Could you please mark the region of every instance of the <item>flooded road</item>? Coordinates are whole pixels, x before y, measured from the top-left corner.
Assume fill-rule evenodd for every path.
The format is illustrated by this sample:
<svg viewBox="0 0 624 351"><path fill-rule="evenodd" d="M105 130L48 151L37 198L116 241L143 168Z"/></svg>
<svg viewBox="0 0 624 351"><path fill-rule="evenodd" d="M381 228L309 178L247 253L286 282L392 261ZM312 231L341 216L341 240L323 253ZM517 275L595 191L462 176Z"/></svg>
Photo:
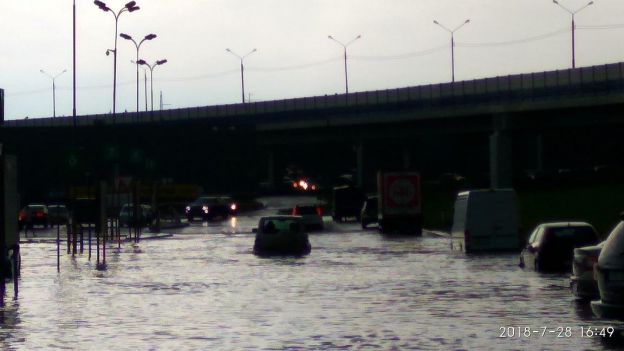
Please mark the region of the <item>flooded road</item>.
<svg viewBox="0 0 624 351"><path fill-rule="evenodd" d="M324 232L311 233L312 253L305 258L258 258L251 253L254 237L251 231L260 215L274 213L279 203L266 210L207 225L199 223L174 231L174 237L158 240L145 240L135 247L131 243L107 250L108 270L95 271L95 255L90 263L86 253L73 258L64 254L61 258L61 274L56 273L56 245L48 243L22 244L23 267L19 300L11 301L0 312L0 346L3 350L66 349L95 350L506 350L514 349L591 350L616 349L595 338L581 338L580 327L620 325L594 318L588 304L577 303L568 290L568 276L525 272L517 268L517 255L466 256L450 252L448 239L427 235L420 238L384 238L373 229L363 231L354 223L338 224L328 223ZM541 329L572 328L570 337L551 333L501 338L502 327Z"/></svg>

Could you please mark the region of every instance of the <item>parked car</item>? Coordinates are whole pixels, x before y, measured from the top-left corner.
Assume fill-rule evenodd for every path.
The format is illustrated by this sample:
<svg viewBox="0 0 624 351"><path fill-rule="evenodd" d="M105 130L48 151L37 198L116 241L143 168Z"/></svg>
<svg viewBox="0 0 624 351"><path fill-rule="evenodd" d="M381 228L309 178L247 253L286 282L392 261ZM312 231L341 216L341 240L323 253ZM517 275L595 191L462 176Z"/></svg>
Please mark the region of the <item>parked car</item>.
<svg viewBox="0 0 624 351"><path fill-rule="evenodd" d="M136 224L134 216L134 204L124 204L120 211L119 219L120 225L125 226L135 226ZM147 204L141 204L137 212L139 222L139 226L147 226L151 224L154 218L154 213L151 206Z"/></svg>
<svg viewBox="0 0 624 351"><path fill-rule="evenodd" d="M364 202L360 214L360 220L362 229L366 229L369 224L373 223L377 223L378 217L378 198L377 194L372 196L368 196Z"/></svg>
<svg viewBox="0 0 624 351"><path fill-rule="evenodd" d="M230 196L201 196L185 208L185 213L189 222L193 221L196 217L202 220L213 220L219 217L224 218L231 216L235 216L237 212L237 205Z"/></svg>
<svg viewBox="0 0 624 351"><path fill-rule="evenodd" d="M41 225L47 228L49 223L48 222L48 210L46 206L42 204L29 204L22 210L25 216L24 223L27 228L31 228L35 225Z"/></svg>
<svg viewBox="0 0 624 351"><path fill-rule="evenodd" d="M575 296L581 299L593 299L599 297L599 292L597 282L594 276L594 267L597 262L604 243L604 241L597 245L575 248L574 251L572 266L572 275L570 278L570 289Z"/></svg>
<svg viewBox="0 0 624 351"><path fill-rule="evenodd" d="M60 224L60 225L67 224L69 219L69 212L66 206L61 204L52 204L47 206L48 210L48 221L51 225Z"/></svg>
<svg viewBox="0 0 624 351"><path fill-rule="evenodd" d="M297 205L292 209L292 216L301 216L303 224L306 229L323 229L324 225L323 223L322 212L320 205L317 204Z"/></svg>
<svg viewBox="0 0 624 351"><path fill-rule="evenodd" d="M602 318L614 318L624 320L624 219L613 229L604 244L595 267L595 273L599 288L600 300L596 301L592 301L591 306L594 313Z"/></svg>
<svg viewBox="0 0 624 351"><path fill-rule="evenodd" d="M520 266L526 268L538 271L558 271L563 272L572 270L572 261L575 248L598 244L598 237L596 231L590 224L583 222L553 222L538 225L533 231L529 238L527 245L523 250L520 256Z"/></svg>
<svg viewBox="0 0 624 351"><path fill-rule="evenodd" d="M256 233L253 250L254 254L261 256L280 255L291 255L300 256L309 254L311 251L311 245L307 234L304 230L304 226L302 218L298 216L270 216L260 218Z"/></svg>

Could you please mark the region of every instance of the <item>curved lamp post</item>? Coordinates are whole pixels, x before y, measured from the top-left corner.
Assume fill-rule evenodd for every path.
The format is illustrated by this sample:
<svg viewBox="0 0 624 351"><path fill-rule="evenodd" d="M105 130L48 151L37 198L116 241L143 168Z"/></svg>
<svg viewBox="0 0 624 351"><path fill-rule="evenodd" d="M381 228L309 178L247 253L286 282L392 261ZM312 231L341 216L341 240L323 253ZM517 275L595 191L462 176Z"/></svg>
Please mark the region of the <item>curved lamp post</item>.
<svg viewBox="0 0 624 351"><path fill-rule="evenodd" d="M52 80L53 98L53 117L56 117L55 112L55 79L67 71L66 69L54 76L51 75L46 72L42 69L41 68L40 72L48 76Z"/></svg>
<svg viewBox="0 0 624 351"><path fill-rule="evenodd" d="M121 14L125 12L133 12L140 9L136 4L136 1L130 1L122 8L117 12L114 11L107 6L104 2L97 0L93 3L105 12L111 12L115 19L115 44L114 49L108 49L106 52L107 56L112 50L114 57L114 66L113 89L113 107L112 112L115 117L116 107L116 80L117 44L118 24L118 20Z"/></svg>
<svg viewBox="0 0 624 351"><path fill-rule="evenodd" d="M570 13L571 17L571 24L572 46L572 68L575 68L575 15L579 12L586 8L594 3L595 2L591 1L585 5L575 11L572 11L560 4L557 0L553 0L553 4L554 3L569 13Z"/></svg>
<svg viewBox="0 0 624 351"><path fill-rule="evenodd" d="M139 112L139 62L138 64L139 58L139 52L141 44L147 40L152 40L157 37L156 34L149 34L144 37L141 41L137 43L130 35L121 32L120 36L124 39L129 40L133 42L136 48L136 62L135 60L136 66L136 111Z"/></svg>
<svg viewBox="0 0 624 351"><path fill-rule="evenodd" d="M344 53L344 63L345 83L345 90L348 95L348 81L347 62L347 47L357 40L361 38L361 34L357 36L349 42L345 44L344 44L336 39L330 35L329 34L328 38L334 41L343 47Z"/></svg>
<svg viewBox="0 0 624 351"><path fill-rule="evenodd" d="M151 98L151 111L153 111L153 71L156 66L161 65L167 63L167 59L165 59L159 60L152 64L148 64L145 60L141 59L137 61L138 64L147 66L149 68L150 72L150 78Z"/></svg>
<svg viewBox="0 0 624 351"><path fill-rule="evenodd" d="M467 19L461 24L452 30L443 25L436 20L433 21L433 23L439 26L450 33L451 35L451 54L452 82L456 81L455 80L454 47L455 46L454 41L454 33L465 25L469 23L470 23L470 19Z"/></svg>
<svg viewBox="0 0 624 351"><path fill-rule="evenodd" d="M225 50L240 59L241 79L242 100L242 103L245 103L244 81L244 67L243 62L244 58L257 51L255 48L246 54L242 56L239 55L232 51L232 50L228 48Z"/></svg>

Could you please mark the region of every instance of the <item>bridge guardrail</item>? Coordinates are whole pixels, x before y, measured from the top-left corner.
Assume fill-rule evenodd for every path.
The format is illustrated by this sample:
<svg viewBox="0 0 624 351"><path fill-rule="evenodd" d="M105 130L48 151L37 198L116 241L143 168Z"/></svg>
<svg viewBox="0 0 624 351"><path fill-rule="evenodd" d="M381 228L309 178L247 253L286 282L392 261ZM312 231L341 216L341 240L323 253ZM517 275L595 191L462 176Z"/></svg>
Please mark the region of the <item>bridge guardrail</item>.
<svg viewBox="0 0 624 351"><path fill-rule="evenodd" d="M618 63L570 69L492 77L461 81L453 83L438 83L411 87L340 94L255 102L243 104L231 104L173 109L159 111L125 112L116 115L115 123L120 124L146 123L209 118L218 118L249 115L278 114L301 111L327 110L363 107L372 108L400 104L408 104L416 106L456 105L477 102L489 102L504 99L531 99L583 94L599 94L624 91L624 68L622 62ZM13 127L69 126L73 125L72 117L56 117L5 121L4 126ZM109 114L81 115L77 120L77 126L104 125L114 124Z"/></svg>

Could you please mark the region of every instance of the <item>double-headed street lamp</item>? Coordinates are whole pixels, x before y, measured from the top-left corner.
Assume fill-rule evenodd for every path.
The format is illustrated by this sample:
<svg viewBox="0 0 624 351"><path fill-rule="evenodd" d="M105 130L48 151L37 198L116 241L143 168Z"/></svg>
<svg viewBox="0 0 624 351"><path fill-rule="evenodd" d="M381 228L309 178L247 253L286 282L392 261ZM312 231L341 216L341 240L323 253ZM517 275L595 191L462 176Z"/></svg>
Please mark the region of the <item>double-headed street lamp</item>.
<svg viewBox="0 0 624 351"><path fill-rule="evenodd" d="M138 64L147 66L150 70L150 77L151 97L151 111L153 111L153 70L156 66L161 65L167 63L167 59L165 59L159 60L152 64L148 64L145 60L141 59L137 61Z"/></svg>
<svg viewBox="0 0 624 351"><path fill-rule="evenodd" d="M102 10L106 12L111 12L115 19L115 44L114 49L108 49L106 52L107 56L112 50L114 57L114 66L113 89L113 107L112 112L115 117L116 107L116 80L117 44L118 24L118 20L121 14L125 12L133 12L140 9L136 4L136 1L131 1L127 3L124 7L117 12L115 12L106 5L106 4L99 0L95 0L94 3L97 6Z"/></svg>
<svg viewBox="0 0 624 351"><path fill-rule="evenodd" d="M240 59L241 80L242 99L242 103L245 103L244 79L244 66L243 62L244 58L257 51L255 48L246 54L242 56L239 55L232 51L232 50L228 48L225 50Z"/></svg>
<svg viewBox="0 0 624 351"><path fill-rule="evenodd" d="M334 41L343 47L344 51L344 64L345 84L345 90L348 95L348 80L347 61L347 47L357 40L361 38L361 35L356 36L355 38L348 42L349 43L344 44L336 39L330 35L329 34L328 38Z"/></svg>
<svg viewBox="0 0 624 351"><path fill-rule="evenodd" d="M591 1L585 5L581 7L575 11L572 11L560 4L557 0L553 0L553 4L554 3L559 6L570 14L572 19L571 24L572 47L572 68L575 68L575 15L579 12L586 8L594 3L595 2Z"/></svg>
<svg viewBox="0 0 624 351"><path fill-rule="evenodd" d="M439 26L447 31L451 34L451 64L452 78L452 82L456 81L455 80L454 47L455 47L454 38L454 33L465 25L469 23L471 19L467 19L461 24L452 30L443 25L436 20L433 21L433 23Z"/></svg>
<svg viewBox="0 0 624 351"><path fill-rule="evenodd" d="M139 51L141 44L147 40L151 40L157 37L155 34L149 34L144 37L141 41L137 43L131 36L127 34L121 33L120 37L133 42L136 48L136 62L135 60L136 66L136 111L139 112L139 62L138 64L139 58Z"/></svg>
<svg viewBox="0 0 624 351"><path fill-rule="evenodd" d="M46 72L42 69L41 68L40 72L48 76L52 80L53 98L53 117L56 117L55 112L55 79L67 71L65 70L64 70L56 75L54 76L51 75Z"/></svg>

